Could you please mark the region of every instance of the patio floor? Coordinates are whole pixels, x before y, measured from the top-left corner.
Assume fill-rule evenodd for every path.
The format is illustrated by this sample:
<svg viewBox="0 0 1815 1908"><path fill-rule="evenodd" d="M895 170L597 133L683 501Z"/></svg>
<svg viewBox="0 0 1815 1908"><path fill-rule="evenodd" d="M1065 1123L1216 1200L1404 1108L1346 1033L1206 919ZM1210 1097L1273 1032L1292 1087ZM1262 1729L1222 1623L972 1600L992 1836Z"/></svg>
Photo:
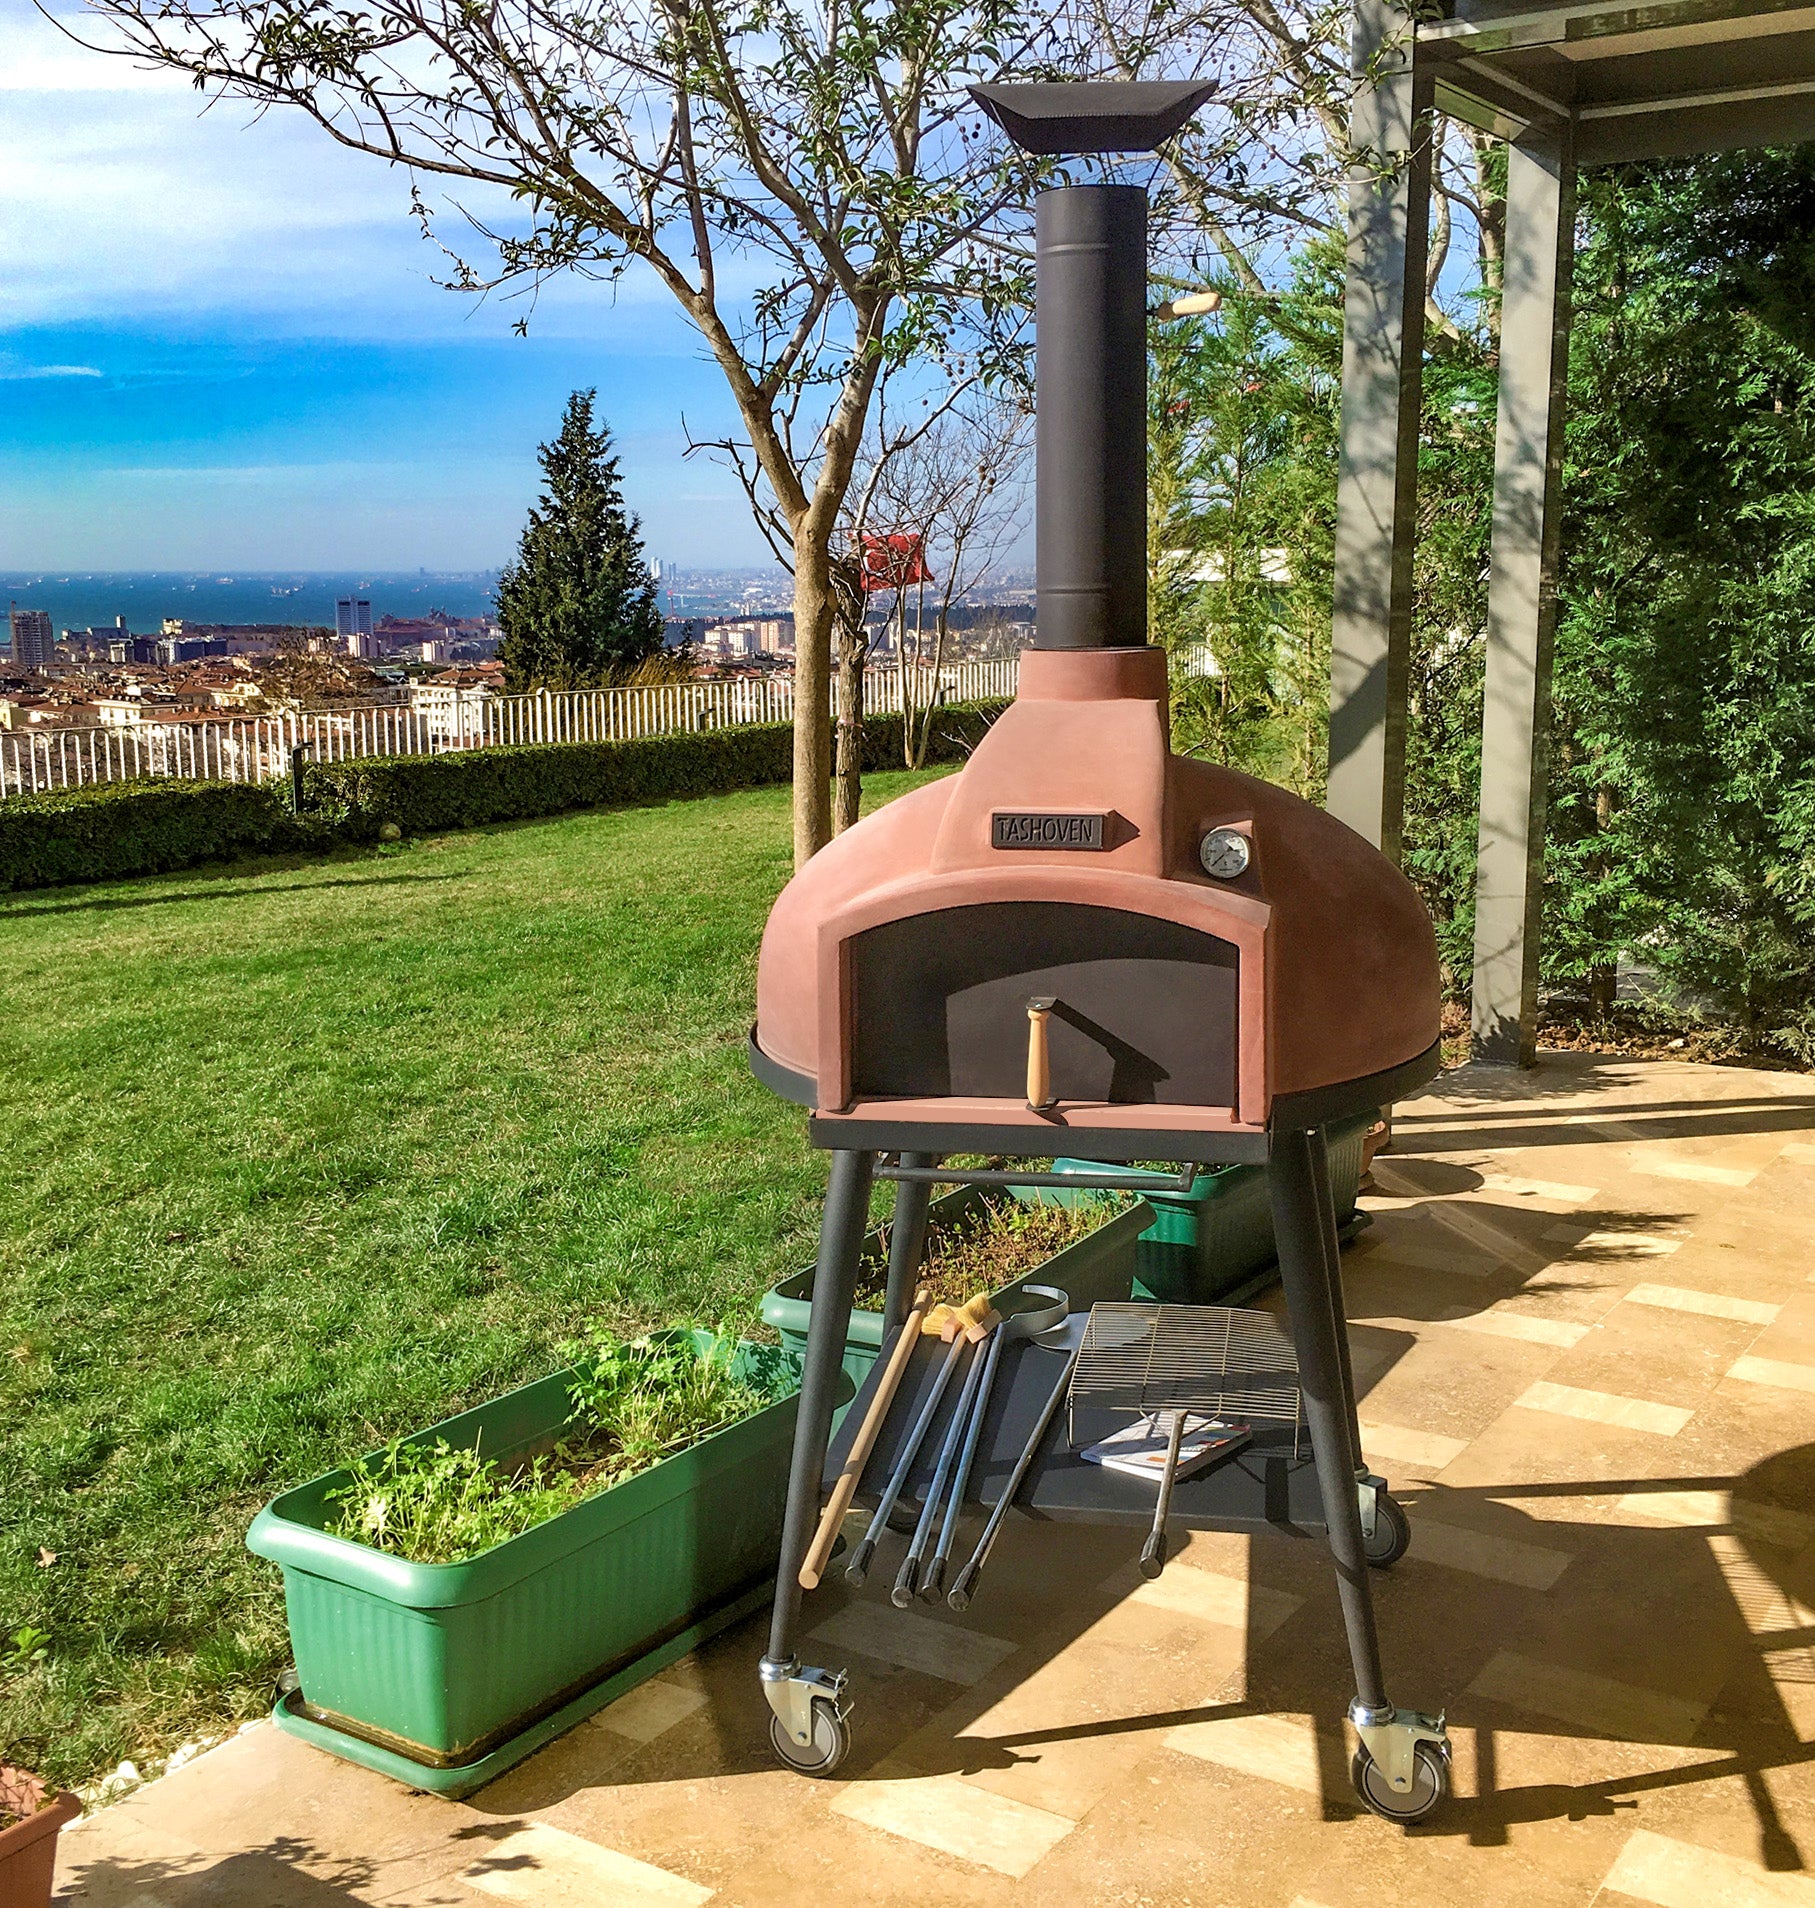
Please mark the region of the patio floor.
<svg viewBox="0 0 1815 1908"><path fill-rule="evenodd" d="M745 1622L461 1805L413 1794L258 1726L63 1836L63 1899L101 1908L334 1908L338 1904L648 1908L812 1902L1358 1908L1380 1903L1815 1908L1815 1082L1804 1076L1551 1053L1527 1076L1464 1070L1398 1113L1396 1152L1377 1163L1372 1226L1345 1258L1364 1436L1412 1515L1411 1554L1375 1586L1391 1692L1400 1704L1449 1710L1457 1794L1427 1827L1407 1833L1357 1810L1341 1714L1352 1691L1327 1553L1319 1543L1198 1535L1156 1584L1138 1578L1131 1533L1012 1525L966 1619L888 1605L889 1569L858 1595L823 1589L807 1605L818 1659L852 1669L855 1747L839 1781L816 1783L774 1765L754 1671L764 1626Z"/></svg>

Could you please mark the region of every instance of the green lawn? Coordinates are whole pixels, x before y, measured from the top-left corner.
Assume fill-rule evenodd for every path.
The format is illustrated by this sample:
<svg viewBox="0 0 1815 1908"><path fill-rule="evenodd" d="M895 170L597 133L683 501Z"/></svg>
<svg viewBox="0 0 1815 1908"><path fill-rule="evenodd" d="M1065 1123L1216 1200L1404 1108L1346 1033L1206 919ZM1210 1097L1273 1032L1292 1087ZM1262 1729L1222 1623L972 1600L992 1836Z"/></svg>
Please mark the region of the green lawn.
<svg viewBox="0 0 1815 1908"><path fill-rule="evenodd" d="M319 862L218 870L0 899L0 1057L7 1109L0 1137L0 1755L69 1782L264 1711L286 1650L277 1573L242 1551L244 1527L263 1499L378 1442L549 1370L553 1346L582 1322L748 1321L763 1288L810 1257L824 1164L806 1148L802 1115L756 1086L743 1062L760 926L788 868L788 790L778 789L641 810L584 814ZM49 1634L45 1661L7 1643L24 1626ZM873 777L876 801L925 778Z"/></svg>

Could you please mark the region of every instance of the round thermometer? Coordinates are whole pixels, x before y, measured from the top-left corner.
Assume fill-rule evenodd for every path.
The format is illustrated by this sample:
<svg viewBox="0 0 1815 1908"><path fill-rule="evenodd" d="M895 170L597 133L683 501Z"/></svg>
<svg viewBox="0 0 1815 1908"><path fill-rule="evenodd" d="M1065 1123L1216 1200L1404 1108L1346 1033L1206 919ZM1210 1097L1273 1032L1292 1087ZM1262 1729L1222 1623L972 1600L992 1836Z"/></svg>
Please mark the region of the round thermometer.
<svg viewBox="0 0 1815 1908"><path fill-rule="evenodd" d="M1220 827L1207 833L1200 844L1199 855L1201 864L1207 875L1220 880L1232 880L1247 871L1251 856L1251 844L1248 836L1234 828Z"/></svg>

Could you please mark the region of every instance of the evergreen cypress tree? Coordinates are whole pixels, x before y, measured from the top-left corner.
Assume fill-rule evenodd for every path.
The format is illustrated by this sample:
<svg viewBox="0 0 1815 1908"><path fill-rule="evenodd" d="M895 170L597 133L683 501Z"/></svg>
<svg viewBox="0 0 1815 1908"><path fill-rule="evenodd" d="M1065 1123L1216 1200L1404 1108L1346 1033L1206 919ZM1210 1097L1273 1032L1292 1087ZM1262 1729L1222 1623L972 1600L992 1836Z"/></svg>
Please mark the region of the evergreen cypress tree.
<svg viewBox="0 0 1815 1908"><path fill-rule="evenodd" d="M608 426L594 423L595 389L572 393L556 440L539 448L546 487L524 530L516 559L501 574L497 599L503 638L499 650L509 690L592 687L616 681L662 647L662 617L640 540L640 523L624 506L619 468Z"/></svg>

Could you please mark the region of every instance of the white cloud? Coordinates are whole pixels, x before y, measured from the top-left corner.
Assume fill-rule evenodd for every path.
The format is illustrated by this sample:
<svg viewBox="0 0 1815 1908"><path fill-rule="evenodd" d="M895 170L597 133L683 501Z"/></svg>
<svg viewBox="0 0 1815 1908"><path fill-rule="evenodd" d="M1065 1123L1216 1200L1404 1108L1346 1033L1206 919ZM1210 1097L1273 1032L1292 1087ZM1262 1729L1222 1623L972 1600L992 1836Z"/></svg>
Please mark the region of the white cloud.
<svg viewBox="0 0 1815 1908"><path fill-rule="evenodd" d="M340 148L297 112L258 113L243 102L202 100L186 80L73 44L25 0L0 0L0 89L5 95L6 137L0 149L0 328L120 320L187 325L226 313L246 313L266 335L328 335L344 337L504 336L528 302L498 298L483 302L441 289L450 261L422 240L409 214L410 182L404 170ZM696 349L661 288L635 275L616 289L567 278L537 300L532 324L543 336L597 334L608 313L614 351ZM505 224L521 213L500 196L467 186L462 201ZM93 43L107 34L104 21L71 13L69 22ZM450 214L450 243L464 227Z"/></svg>
<svg viewBox="0 0 1815 1908"><path fill-rule="evenodd" d="M12 365L0 364L0 381L19 381L76 377L89 377L98 378L104 375L98 368L84 365L62 364L34 365Z"/></svg>

